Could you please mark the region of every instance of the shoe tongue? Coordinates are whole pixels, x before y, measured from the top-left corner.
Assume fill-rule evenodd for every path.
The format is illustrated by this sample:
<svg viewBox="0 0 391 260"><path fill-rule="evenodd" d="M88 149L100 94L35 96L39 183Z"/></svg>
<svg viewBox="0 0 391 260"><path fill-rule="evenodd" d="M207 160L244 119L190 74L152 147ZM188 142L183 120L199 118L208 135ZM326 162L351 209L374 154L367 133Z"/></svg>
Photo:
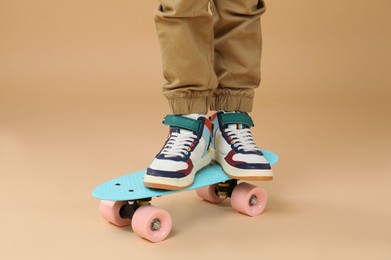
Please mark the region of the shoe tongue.
<svg viewBox="0 0 391 260"><path fill-rule="evenodd" d="M205 115L199 114L188 114L184 115L181 115L184 117L197 120L199 117L205 117Z"/></svg>
<svg viewBox="0 0 391 260"><path fill-rule="evenodd" d="M239 130L247 128L249 128L243 124L228 124L227 127L227 129L235 129Z"/></svg>
<svg viewBox="0 0 391 260"><path fill-rule="evenodd" d="M183 134L186 133L191 133L193 132L185 129L184 129L176 127L171 127L171 130L174 132Z"/></svg>

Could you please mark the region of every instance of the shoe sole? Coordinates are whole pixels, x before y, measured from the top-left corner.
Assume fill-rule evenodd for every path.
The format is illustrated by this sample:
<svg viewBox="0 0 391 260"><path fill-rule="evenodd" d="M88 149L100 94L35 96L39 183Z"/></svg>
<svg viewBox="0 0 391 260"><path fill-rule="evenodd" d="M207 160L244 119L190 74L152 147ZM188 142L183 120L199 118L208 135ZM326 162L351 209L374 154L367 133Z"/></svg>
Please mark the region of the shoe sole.
<svg viewBox="0 0 391 260"><path fill-rule="evenodd" d="M254 181L268 181L273 180L273 174L271 169L269 170L245 170L236 168L227 163L225 159L225 156L218 152L212 148L210 148L211 150L212 156L212 160L216 162L221 166L224 171L230 178L243 180Z"/></svg>
<svg viewBox="0 0 391 260"><path fill-rule="evenodd" d="M208 154L201 159L195 164L193 169L189 175L185 177L176 179L176 178L157 177L153 176L145 175L144 178L144 185L150 188L170 190L183 190L191 186L194 180L195 176L199 171L207 166L211 163L212 159L212 155L209 151Z"/></svg>

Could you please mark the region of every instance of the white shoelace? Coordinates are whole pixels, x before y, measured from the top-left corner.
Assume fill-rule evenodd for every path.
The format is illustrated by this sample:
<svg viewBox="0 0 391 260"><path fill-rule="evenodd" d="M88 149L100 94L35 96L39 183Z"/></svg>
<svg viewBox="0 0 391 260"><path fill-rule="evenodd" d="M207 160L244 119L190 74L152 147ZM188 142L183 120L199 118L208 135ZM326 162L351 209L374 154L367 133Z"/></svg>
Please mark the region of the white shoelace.
<svg viewBox="0 0 391 260"><path fill-rule="evenodd" d="M231 142L234 142L233 146L238 148L238 150L249 151L258 151L260 150L258 146L255 143L252 136L250 129L246 128L247 129L244 129L229 128L224 131L226 132L228 136L232 138Z"/></svg>
<svg viewBox="0 0 391 260"><path fill-rule="evenodd" d="M196 135L195 135L191 132L182 132L180 133L172 132L169 140L166 145L161 152L161 154L165 155L167 157L174 157L179 156L183 158L191 149L190 147L193 142L197 137Z"/></svg>

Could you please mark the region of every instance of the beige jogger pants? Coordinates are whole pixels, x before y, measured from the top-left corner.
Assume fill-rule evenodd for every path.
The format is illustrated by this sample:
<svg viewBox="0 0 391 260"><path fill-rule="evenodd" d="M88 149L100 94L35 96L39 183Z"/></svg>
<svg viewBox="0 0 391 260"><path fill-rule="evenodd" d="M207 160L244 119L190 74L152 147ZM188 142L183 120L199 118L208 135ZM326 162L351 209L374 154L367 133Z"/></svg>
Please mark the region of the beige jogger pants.
<svg viewBox="0 0 391 260"><path fill-rule="evenodd" d="M263 0L160 0L160 5L155 14L156 27L162 55L163 74L167 82L163 86L163 93L168 100L171 110L174 114L207 113L209 109L217 110L251 112L253 103L254 89L259 86L260 80L261 31L260 22L260 15L266 10Z"/></svg>

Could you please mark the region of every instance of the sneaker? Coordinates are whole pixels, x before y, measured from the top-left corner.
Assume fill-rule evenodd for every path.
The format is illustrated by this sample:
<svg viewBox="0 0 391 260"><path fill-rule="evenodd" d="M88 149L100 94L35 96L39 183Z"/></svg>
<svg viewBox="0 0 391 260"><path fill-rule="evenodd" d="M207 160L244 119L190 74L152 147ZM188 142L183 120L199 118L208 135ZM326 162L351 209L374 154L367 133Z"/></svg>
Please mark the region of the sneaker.
<svg viewBox="0 0 391 260"><path fill-rule="evenodd" d="M273 176L271 167L254 141L250 129L250 127L254 126L252 119L247 113L234 112L230 113L221 111L212 115L210 118L213 124L213 135L210 149L212 153L213 160L220 164L224 171L232 178L251 180L272 180Z"/></svg>
<svg viewBox="0 0 391 260"><path fill-rule="evenodd" d="M198 171L211 163L212 156L209 151L209 147L211 136L211 122L204 116L195 114L181 116L177 115L167 115L162 123L170 126L169 135L163 147L149 166L144 177L144 185L151 188L174 190L179 190L187 188L193 183L195 175Z"/></svg>

